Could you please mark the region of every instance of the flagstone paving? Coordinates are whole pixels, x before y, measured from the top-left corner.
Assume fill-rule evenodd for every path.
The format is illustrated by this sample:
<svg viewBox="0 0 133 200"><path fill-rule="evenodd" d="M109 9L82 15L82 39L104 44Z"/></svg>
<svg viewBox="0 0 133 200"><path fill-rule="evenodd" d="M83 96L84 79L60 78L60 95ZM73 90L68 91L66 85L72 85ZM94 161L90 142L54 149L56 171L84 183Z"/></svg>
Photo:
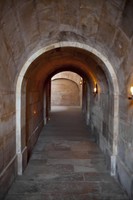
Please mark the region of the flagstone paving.
<svg viewBox="0 0 133 200"><path fill-rule="evenodd" d="M32 155L28 165L23 175L16 178L16 180L9 191L5 199L8 200L129 200L125 193L123 189L120 185L114 178L110 176L109 171L107 170L105 158L98 146L94 141L93 137L88 131L81 113L79 108L75 107L76 108L55 107L51 114L49 123L44 127L39 138Z"/></svg>

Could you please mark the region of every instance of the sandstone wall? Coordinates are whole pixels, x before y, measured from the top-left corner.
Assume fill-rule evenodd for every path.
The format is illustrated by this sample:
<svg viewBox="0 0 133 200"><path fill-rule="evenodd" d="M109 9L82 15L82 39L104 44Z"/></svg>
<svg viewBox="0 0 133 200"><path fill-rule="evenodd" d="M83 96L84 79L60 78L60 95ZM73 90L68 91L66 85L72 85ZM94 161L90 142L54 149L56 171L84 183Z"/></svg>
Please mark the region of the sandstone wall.
<svg viewBox="0 0 133 200"><path fill-rule="evenodd" d="M67 41L72 42L77 42L91 46L103 54L109 60L115 71L118 80L120 91L116 96L119 96L119 110L118 117L114 115L113 89L111 85L111 78L106 67L99 63L95 69L92 66L89 73L81 63L84 63L89 69L90 63L88 60L88 56L94 57L90 54L84 57L75 51L71 51L73 58L70 63L66 58L65 63L70 64L76 59L74 67L79 64L83 70L90 78L89 84L91 81L90 91L94 88L92 78L93 76L99 84L102 91L105 81L102 85L102 80L101 73L97 72L97 69L102 68L104 75L104 80L108 79L108 92L103 92L97 97L89 103L93 105L92 110L88 115L93 123L92 131L96 129L98 135L100 132L99 139L103 134L104 139L101 139L101 143L105 139L104 145L107 144L107 149L112 149L111 145L113 141L118 147L118 153L116 157L117 161L117 175L120 181L129 194L133 198L133 145L133 105L132 101L128 100L129 92L129 88L133 83L133 25L132 21L133 17L133 4L132 0L111 0L89 0L75 0L70 3L66 0L57 1L53 0L40 0L36 1L30 0L16 0L18 1L1 0L0 5L0 42L1 46L0 61L0 192L1 198L10 186L16 175L17 168L16 145L16 129L15 131L16 124L15 120L16 116L15 101L16 85L18 76L22 67L31 56L40 49L57 42ZM37 110L41 112L36 120L39 122L43 120L42 95L38 89L35 96L39 97L38 103L33 100L33 104L39 108ZM114 117L119 118L119 128L118 137L118 145L112 134L112 128L115 122L113 121ZM41 80L42 70L34 80L38 84ZM30 101L26 102L25 89L21 97L28 106ZM39 69L39 62L33 65L35 73L37 68ZM63 55L59 54L54 60L58 60ZM24 122L25 107L23 103L24 109L22 112ZM51 69L52 60L50 66L47 62L47 68ZM25 138L21 140L24 141L22 146L26 145ZM34 118L34 114L31 118L33 124ZM92 93L90 92L91 99L93 99ZM44 72L46 77L49 73ZM25 125L22 130L25 132ZM93 59L97 62L97 57ZM43 70L46 68L44 63ZM56 69L57 65L53 65ZM62 66L61 61L59 66Z"/></svg>
<svg viewBox="0 0 133 200"><path fill-rule="evenodd" d="M74 106L79 106L81 105L82 95L82 85L80 85L80 83L82 84L82 79L78 74L71 72L63 72L56 74L53 78L52 76L51 85L51 105L54 106Z"/></svg>
<svg viewBox="0 0 133 200"><path fill-rule="evenodd" d="M53 80L51 86L51 93L52 91L51 100L51 105L54 106L80 106L80 96L79 89L77 84L69 80L65 79L55 79L57 80Z"/></svg>

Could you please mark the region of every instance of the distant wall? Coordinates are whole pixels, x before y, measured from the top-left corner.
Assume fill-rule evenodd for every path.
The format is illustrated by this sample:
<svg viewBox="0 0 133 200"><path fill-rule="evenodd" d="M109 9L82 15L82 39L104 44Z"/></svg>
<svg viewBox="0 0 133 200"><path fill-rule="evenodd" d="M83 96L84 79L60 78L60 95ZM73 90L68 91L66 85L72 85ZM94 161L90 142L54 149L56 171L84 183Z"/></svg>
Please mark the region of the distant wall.
<svg viewBox="0 0 133 200"><path fill-rule="evenodd" d="M66 79L56 79L52 81L51 88L51 105L54 106L79 106L80 104L80 91L78 85L74 82L70 80Z"/></svg>

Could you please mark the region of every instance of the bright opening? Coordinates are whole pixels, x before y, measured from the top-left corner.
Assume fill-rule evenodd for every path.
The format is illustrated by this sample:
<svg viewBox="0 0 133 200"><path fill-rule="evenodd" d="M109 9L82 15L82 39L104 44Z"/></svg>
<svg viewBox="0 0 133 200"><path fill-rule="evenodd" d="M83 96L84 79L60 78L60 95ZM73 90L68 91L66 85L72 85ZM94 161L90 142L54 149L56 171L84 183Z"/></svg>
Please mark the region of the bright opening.
<svg viewBox="0 0 133 200"><path fill-rule="evenodd" d="M81 107L82 105L82 77L80 76L76 73L68 71L63 71L65 72L61 72L55 75L51 78L51 107L60 106L77 106Z"/></svg>

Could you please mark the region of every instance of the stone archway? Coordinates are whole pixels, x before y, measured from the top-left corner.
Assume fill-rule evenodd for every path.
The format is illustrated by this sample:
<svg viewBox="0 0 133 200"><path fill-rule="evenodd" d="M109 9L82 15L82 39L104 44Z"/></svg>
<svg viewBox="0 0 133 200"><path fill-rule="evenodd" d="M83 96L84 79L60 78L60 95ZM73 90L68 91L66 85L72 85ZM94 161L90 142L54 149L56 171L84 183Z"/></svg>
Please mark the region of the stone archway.
<svg viewBox="0 0 133 200"><path fill-rule="evenodd" d="M81 43L75 42L60 42L45 47L41 49L32 55L27 61L22 68L18 76L18 77L16 85L16 152L18 160L18 174L22 175L22 153L23 153L21 149L21 103L22 105L21 99L22 85L24 77L31 63L37 58L44 53L56 48L63 47L74 47L86 50L86 51L90 52L102 60L106 67L106 71L107 71L110 77L113 89L114 112L113 115L113 143L112 147L111 164L111 174L114 175L115 175L116 160L117 150L118 127L119 125L118 111L119 107L119 90L117 78L114 70L113 67L107 58L100 52L94 48L90 46Z"/></svg>

